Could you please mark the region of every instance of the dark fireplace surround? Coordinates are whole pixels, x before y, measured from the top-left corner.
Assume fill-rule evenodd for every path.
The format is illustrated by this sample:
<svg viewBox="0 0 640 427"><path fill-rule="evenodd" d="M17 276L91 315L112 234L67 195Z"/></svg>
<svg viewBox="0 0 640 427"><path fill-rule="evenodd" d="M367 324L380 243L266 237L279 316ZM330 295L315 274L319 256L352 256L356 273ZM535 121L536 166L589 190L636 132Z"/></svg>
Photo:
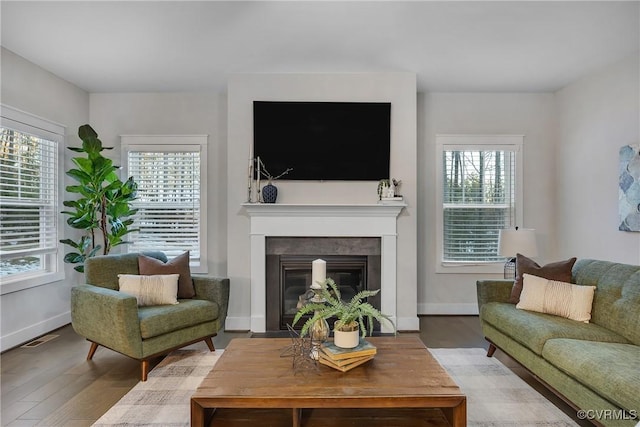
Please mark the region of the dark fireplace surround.
<svg viewBox="0 0 640 427"><path fill-rule="evenodd" d="M312 261L319 258L327 261L327 277L333 278L340 287L344 299L348 300L356 292L362 289L377 290L381 288L381 239L377 237L266 237L266 331L272 332L286 330L286 324L292 324L298 298L309 289L311 275ZM380 309L381 293L367 300ZM295 326L300 327L301 323Z"/></svg>

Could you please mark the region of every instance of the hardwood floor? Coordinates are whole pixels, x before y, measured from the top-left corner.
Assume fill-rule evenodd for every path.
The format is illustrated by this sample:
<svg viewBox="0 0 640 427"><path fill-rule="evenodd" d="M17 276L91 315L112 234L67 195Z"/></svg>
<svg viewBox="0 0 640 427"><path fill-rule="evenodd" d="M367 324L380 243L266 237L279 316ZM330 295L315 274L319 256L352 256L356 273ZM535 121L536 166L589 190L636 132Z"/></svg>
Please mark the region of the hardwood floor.
<svg viewBox="0 0 640 427"><path fill-rule="evenodd" d="M74 332L70 325L49 333L59 337L33 348L15 348L1 354L1 406L0 421L2 426L90 426L134 386L139 382L140 366L139 362L99 346L92 361L85 360L90 344ZM213 339L216 348L224 348L231 338L249 335L245 333L221 333ZM189 347L206 349L206 343L200 342ZM158 359L150 366L154 366L162 359Z"/></svg>
<svg viewBox="0 0 640 427"><path fill-rule="evenodd" d="M59 426L70 427L90 426L134 386L139 380L139 362L103 348L98 349L92 361L85 360L90 344L74 332L69 325L48 334L59 336L34 348L19 347L5 352L0 356L1 368L1 401L0 422L1 426ZM486 349L488 346L483 338L477 316L421 316L419 337L428 347L439 348L473 347ZM577 419L573 410L538 383L530 374L498 350L495 356L580 424L588 427L590 423ZM224 348L232 338L249 336L248 332L223 332L213 339L216 348ZM202 341L189 348L207 348Z"/></svg>

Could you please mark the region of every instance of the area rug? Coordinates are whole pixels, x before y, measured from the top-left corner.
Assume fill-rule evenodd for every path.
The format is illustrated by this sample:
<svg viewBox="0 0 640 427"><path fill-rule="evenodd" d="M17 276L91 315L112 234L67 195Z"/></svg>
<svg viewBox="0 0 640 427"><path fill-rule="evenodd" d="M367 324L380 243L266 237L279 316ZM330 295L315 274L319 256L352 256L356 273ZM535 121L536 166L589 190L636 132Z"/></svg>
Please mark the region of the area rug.
<svg viewBox="0 0 640 427"><path fill-rule="evenodd" d="M477 348L429 349L467 396L468 426L501 426L553 427L578 426L574 421L494 357L486 357L486 350Z"/></svg>
<svg viewBox="0 0 640 427"><path fill-rule="evenodd" d="M95 423L94 426L132 426L140 427L144 426L169 427L190 425L190 400L191 396L225 350L217 349L214 353L207 350L196 350L186 349L173 351L149 372L147 381L140 382Z"/></svg>
<svg viewBox="0 0 640 427"><path fill-rule="evenodd" d="M456 349L430 349L467 396L468 426L483 427L516 427L565 427L577 425L566 415L495 358L486 358L486 350L475 348L469 349L460 348ZM150 372L147 381L139 383L93 425L98 427L115 426L161 426L165 427L190 426L190 397L224 351L219 349L213 353L203 350L178 350L168 356Z"/></svg>

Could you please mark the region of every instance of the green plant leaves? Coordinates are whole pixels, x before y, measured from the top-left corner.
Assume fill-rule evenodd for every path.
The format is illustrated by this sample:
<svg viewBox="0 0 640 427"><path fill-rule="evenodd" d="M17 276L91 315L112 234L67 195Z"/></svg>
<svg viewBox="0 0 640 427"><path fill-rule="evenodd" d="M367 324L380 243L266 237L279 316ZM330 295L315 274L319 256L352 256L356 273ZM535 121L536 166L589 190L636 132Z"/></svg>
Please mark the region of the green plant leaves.
<svg viewBox="0 0 640 427"><path fill-rule="evenodd" d="M69 263L74 263L83 262L84 260L84 255L78 254L80 253L71 252L66 254L64 258L64 262Z"/></svg>
<svg viewBox="0 0 640 427"><path fill-rule="evenodd" d="M96 138L99 136L98 135L95 131L90 125L87 124L80 126L78 130L78 135L82 141L87 140L91 138Z"/></svg>
<svg viewBox="0 0 640 427"><path fill-rule="evenodd" d="M90 175L89 174L93 173L94 165L92 161L90 159L86 158L74 157L76 158L72 158L72 162L77 165L79 169L86 174ZM70 171L66 173L71 176L71 172L75 171L74 170L70 170Z"/></svg>
<svg viewBox="0 0 640 427"><path fill-rule="evenodd" d="M128 229L133 223L131 217L138 211L129 205L136 197L137 185L131 177L123 183L119 178L117 173L119 168L114 165L112 160L101 155L101 151L113 147L103 147L94 129L88 123L78 128L78 134L82 141L82 148L68 147L74 153L85 153L87 157L75 157L71 159L77 168L71 169L65 173L79 184L67 186L66 192L80 196L74 200L63 201L64 206L72 209L61 212L69 216L66 223L76 229L85 230L86 234L77 241L66 239L59 241L76 249L64 257L65 262L82 265L74 267L76 271L84 271L82 264L88 258L94 256L102 249L103 254L108 254L112 247L126 243L122 237L135 230ZM96 235L102 237L102 245L96 242Z"/></svg>
<svg viewBox="0 0 640 427"><path fill-rule="evenodd" d="M92 158L102 151L102 145L101 141L97 138L92 137L88 137L83 140L82 148L89 156L89 158Z"/></svg>
<svg viewBox="0 0 640 427"><path fill-rule="evenodd" d="M309 303L300 308L294 317L293 326L305 315L312 313L314 314L303 324L300 335L305 336L313 323L320 319L328 319L334 317L338 319L335 325L336 328L355 322L359 324L363 339L369 331L369 335L373 334L374 319L380 322L389 321L395 330L395 326L389 317L378 310L369 303L362 300L368 297L377 295L379 290L373 291L367 290L359 291L348 303L342 300L339 288L331 278L325 280L319 295L325 300L325 303ZM368 330L365 326L365 318L367 320Z"/></svg>

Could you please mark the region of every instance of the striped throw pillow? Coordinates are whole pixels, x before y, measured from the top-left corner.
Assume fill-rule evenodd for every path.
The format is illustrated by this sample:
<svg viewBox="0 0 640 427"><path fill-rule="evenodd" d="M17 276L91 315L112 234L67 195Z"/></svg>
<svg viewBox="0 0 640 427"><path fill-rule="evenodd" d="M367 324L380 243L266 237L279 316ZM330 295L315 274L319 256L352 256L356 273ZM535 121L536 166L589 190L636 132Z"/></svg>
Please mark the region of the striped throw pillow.
<svg viewBox="0 0 640 427"><path fill-rule="evenodd" d="M515 308L555 315L582 322L589 323L591 316L592 304L596 286L583 286L574 284L551 280L528 274L523 274L523 287L519 302Z"/></svg>
<svg viewBox="0 0 640 427"><path fill-rule="evenodd" d="M119 291L136 297L138 306L166 305L173 304L178 304L177 297L179 274L159 275L141 275L119 274Z"/></svg>

